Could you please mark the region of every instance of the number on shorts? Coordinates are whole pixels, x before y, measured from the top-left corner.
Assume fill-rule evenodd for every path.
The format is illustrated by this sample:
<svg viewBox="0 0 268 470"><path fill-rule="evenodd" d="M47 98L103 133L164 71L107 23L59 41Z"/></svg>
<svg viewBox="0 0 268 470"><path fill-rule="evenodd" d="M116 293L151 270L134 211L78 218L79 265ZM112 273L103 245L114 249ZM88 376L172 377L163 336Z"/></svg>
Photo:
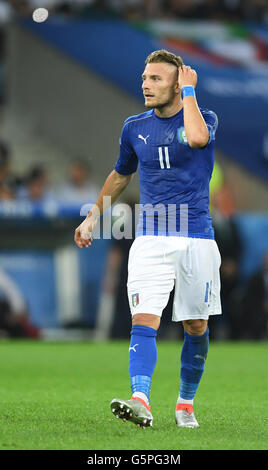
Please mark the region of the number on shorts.
<svg viewBox="0 0 268 470"><path fill-rule="evenodd" d="M204 302L209 304L211 300L212 286L212 279L210 282L206 282L206 286Z"/></svg>

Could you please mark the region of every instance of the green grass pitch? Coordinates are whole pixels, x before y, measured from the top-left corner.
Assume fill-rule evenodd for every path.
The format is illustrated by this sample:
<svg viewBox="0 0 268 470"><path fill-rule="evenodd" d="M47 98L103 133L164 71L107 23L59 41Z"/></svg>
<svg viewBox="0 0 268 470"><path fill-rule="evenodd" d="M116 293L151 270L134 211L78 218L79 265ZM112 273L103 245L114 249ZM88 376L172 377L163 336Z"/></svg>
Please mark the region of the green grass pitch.
<svg viewBox="0 0 268 470"><path fill-rule="evenodd" d="M154 427L141 430L130 423L115 419L110 410L109 403L114 397L129 398L130 392L128 373L128 341L110 342L57 343L30 341L1 341L0 346L1 365L0 408L0 449L17 450L107 450L228 450L268 450L268 345L264 343L231 343L211 342L204 375L195 399L195 412L200 425L199 429L180 429L175 426L174 411L179 385L179 362L181 342L158 341L158 362L153 378L151 396L151 402L154 419Z"/></svg>

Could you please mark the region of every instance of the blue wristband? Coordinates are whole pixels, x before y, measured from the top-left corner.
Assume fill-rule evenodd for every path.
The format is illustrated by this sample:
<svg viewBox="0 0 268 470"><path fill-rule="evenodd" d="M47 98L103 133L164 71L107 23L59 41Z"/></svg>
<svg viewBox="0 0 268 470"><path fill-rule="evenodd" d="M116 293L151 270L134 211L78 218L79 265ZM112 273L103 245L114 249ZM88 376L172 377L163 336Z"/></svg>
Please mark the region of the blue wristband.
<svg viewBox="0 0 268 470"><path fill-rule="evenodd" d="M184 86L181 91L182 99L184 99L186 97L193 97L197 96L195 94L195 90L193 86Z"/></svg>

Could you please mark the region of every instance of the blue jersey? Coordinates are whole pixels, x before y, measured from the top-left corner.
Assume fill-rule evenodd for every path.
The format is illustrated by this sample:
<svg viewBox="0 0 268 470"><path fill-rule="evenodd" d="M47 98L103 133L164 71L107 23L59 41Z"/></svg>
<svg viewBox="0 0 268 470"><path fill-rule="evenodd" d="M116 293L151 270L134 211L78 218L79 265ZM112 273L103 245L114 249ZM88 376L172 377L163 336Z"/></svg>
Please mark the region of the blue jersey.
<svg viewBox="0 0 268 470"><path fill-rule="evenodd" d="M147 235L185 236L203 238L214 238L211 218L209 214L209 185L214 163L214 143L218 120L216 114L212 111L200 108L200 110L209 130L209 142L204 148L192 148L188 145L184 127L183 107L176 115L168 118L159 118L153 110L137 115L129 117L124 123L120 141L120 154L114 168L119 174L126 175L134 173L139 168L140 198L141 209L136 236ZM153 208L151 212L146 209L149 207ZM188 225L185 232L185 221Z"/></svg>

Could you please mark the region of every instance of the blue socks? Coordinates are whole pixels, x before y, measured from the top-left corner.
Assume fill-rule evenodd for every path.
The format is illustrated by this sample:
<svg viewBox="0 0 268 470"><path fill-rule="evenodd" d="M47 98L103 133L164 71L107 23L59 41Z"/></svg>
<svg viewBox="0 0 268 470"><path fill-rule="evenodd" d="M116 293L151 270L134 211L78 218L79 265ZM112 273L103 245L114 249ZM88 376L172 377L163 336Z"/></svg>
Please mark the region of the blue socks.
<svg viewBox="0 0 268 470"><path fill-rule="evenodd" d="M132 393L139 392L146 395L149 403L150 394L151 381L157 360L157 353L156 340L157 332L155 329L145 326L136 325L132 327L131 334L131 339L129 351L129 371Z"/></svg>
<svg viewBox="0 0 268 470"><path fill-rule="evenodd" d="M156 342L157 330L146 326L134 325L131 331L131 340L129 350L129 371L132 393L146 397L149 404L150 396L150 392L152 376L157 362L157 349ZM184 342L181 353L181 361L180 390L179 397L183 400L190 401L194 398L204 370L205 362L208 353L209 341L209 330L208 328L202 336L190 335L184 331Z"/></svg>
<svg viewBox="0 0 268 470"><path fill-rule="evenodd" d="M193 400L203 373L209 345L209 330L208 327L206 331L202 336L190 335L186 332L184 332L184 342L181 353L181 365L180 398L187 400Z"/></svg>

